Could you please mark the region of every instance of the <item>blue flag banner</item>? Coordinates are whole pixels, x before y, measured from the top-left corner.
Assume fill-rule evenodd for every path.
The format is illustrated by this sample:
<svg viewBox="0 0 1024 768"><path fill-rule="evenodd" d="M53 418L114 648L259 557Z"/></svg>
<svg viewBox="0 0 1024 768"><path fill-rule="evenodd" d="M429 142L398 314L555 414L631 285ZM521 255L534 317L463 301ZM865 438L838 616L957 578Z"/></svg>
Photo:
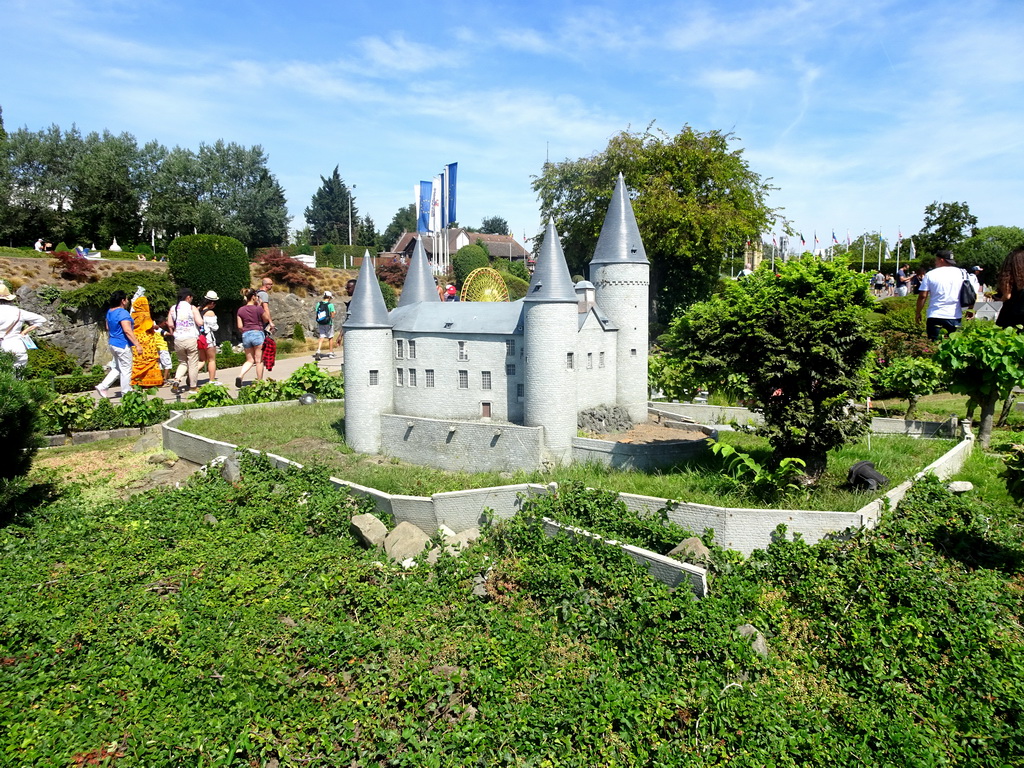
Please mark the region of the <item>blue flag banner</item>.
<svg viewBox="0 0 1024 768"><path fill-rule="evenodd" d="M421 233L429 231L430 224L432 185L432 181L420 181L417 202L417 231Z"/></svg>
<svg viewBox="0 0 1024 768"><path fill-rule="evenodd" d="M444 176L445 182L445 196L443 204L445 206L444 219L445 226L457 221L456 206L457 176L457 163L451 163L445 166Z"/></svg>

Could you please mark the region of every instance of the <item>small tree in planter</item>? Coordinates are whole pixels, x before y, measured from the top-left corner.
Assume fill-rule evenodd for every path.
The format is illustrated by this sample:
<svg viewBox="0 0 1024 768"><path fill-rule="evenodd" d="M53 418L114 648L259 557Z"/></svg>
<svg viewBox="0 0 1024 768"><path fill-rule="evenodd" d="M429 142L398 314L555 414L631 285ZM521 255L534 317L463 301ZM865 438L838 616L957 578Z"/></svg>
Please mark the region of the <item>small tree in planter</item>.
<svg viewBox="0 0 1024 768"><path fill-rule="evenodd" d="M685 314L676 317L661 341L679 366L689 367L700 381L717 381L733 373L745 378L765 421L758 431L766 437L774 450L773 465L778 467L786 457L803 460L809 480L816 480L826 468L827 452L867 432L868 418L851 407L868 393L867 366L876 341L867 324L867 310L875 305L866 280L840 259L826 263L809 256L782 264L775 272L762 268L741 281L729 283L723 293L691 307Z"/></svg>
<svg viewBox="0 0 1024 768"><path fill-rule="evenodd" d="M948 336L942 341L934 359L945 371L951 392L967 395L981 406L981 416L978 435L979 444L987 449L991 436L995 409L999 400L1007 398L1014 387L1024 385L1024 336L1015 327L1001 328L991 322L973 321L965 324L961 330Z"/></svg>
<svg viewBox="0 0 1024 768"><path fill-rule="evenodd" d="M932 360L927 358L908 358L904 357L895 359L892 364L880 370L876 377L878 387L884 391L908 400L909 404L904 419L911 420L915 419L917 405L920 397L934 393L942 383L942 368Z"/></svg>

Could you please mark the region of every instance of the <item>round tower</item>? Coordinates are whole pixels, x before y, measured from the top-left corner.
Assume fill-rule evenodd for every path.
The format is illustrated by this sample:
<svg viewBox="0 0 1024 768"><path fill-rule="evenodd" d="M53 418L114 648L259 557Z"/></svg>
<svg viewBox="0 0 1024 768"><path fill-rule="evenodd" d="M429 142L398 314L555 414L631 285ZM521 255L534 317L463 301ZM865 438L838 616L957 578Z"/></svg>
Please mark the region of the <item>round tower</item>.
<svg viewBox="0 0 1024 768"><path fill-rule="evenodd" d="M553 222L549 220L543 243L524 303L524 423L528 426L544 426L545 449L549 458L558 463L570 463L572 458L572 439L577 435L577 392L576 371L580 361L575 359L578 328L577 297Z"/></svg>
<svg viewBox="0 0 1024 768"><path fill-rule="evenodd" d="M610 205L591 262L591 277L596 289L596 300L602 311L617 327L616 405L625 408L635 423L646 422L648 415L648 360L650 267L622 175L617 180Z"/></svg>
<svg viewBox="0 0 1024 768"><path fill-rule="evenodd" d="M344 324L345 424L345 442L356 452L372 454L380 453L382 448L381 414L392 412L394 399L392 332L387 309L375 273L371 256L365 252L348 318Z"/></svg>

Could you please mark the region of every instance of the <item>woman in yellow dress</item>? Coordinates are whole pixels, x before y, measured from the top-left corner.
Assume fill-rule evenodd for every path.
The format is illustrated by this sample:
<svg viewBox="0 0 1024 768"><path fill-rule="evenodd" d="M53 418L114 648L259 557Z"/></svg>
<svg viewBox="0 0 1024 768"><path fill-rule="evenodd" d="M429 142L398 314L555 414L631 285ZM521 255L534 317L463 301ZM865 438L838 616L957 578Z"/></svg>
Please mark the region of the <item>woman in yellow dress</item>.
<svg viewBox="0 0 1024 768"><path fill-rule="evenodd" d="M131 305L131 312L136 336L142 346L136 348L133 358L131 382L133 386L150 387L159 387L163 384L164 378L159 365L159 354L156 337L157 331L151 316L148 300L145 296L137 294Z"/></svg>

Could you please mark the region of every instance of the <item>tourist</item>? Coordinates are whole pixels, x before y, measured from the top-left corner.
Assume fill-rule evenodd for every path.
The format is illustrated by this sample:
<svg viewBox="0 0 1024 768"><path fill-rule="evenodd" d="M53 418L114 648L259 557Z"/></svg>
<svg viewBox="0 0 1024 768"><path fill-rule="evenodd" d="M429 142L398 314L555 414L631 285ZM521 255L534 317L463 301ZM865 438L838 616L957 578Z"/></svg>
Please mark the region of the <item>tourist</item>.
<svg viewBox="0 0 1024 768"><path fill-rule="evenodd" d="M267 277L263 277L261 281L261 287L259 290L259 302L266 311L267 318L263 329L265 333L270 334L274 333L276 327L272 319L272 315L269 302L269 295L273 288L273 282L271 278Z"/></svg>
<svg viewBox="0 0 1024 768"><path fill-rule="evenodd" d="M962 310L960 303L960 289L968 274L958 266L950 250L939 250L936 256L936 267L926 274L919 289L916 310L916 320L920 324L925 304L928 304L926 324L927 337L933 341L938 340L942 332L951 333L961 326Z"/></svg>
<svg viewBox="0 0 1024 768"><path fill-rule="evenodd" d="M333 295L331 291L324 291L323 295L316 308L316 315L318 338L318 345L315 357L318 361L321 357L321 350L324 340L328 339L328 354L329 358L335 358L334 347L334 330L333 323L335 315L335 308L332 302Z"/></svg>
<svg viewBox="0 0 1024 768"><path fill-rule="evenodd" d="M46 318L38 314L20 309L14 305L16 297L10 291L5 283L0 282L0 349L13 355L15 368L22 368L27 364L28 358L27 350L35 345L27 335L41 324L48 322ZM24 327L27 322L29 326Z"/></svg>
<svg viewBox="0 0 1024 768"><path fill-rule="evenodd" d="M899 269L897 273L897 295L903 297L907 296L910 290L910 286L913 276L908 264L904 264Z"/></svg>
<svg viewBox="0 0 1024 768"><path fill-rule="evenodd" d="M1004 261L998 273L996 286L998 291L998 298L1003 302L996 320L996 324L1001 327L1024 326L1024 247L1019 247L1010 253Z"/></svg>
<svg viewBox="0 0 1024 768"><path fill-rule="evenodd" d="M263 363L262 358L263 346L266 335L264 329L271 319L266 305L260 298L260 291L250 290L245 294L246 302L237 312L236 321L237 327L241 334L246 361L235 380L235 387L241 388L245 376L249 369L255 367L256 373L256 380L263 380Z"/></svg>
<svg viewBox="0 0 1024 768"><path fill-rule="evenodd" d="M874 294L878 297L882 297L885 286L886 279L884 273L877 271L872 280L873 284Z"/></svg>
<svg viewBox="0 0 1024 768"><path fill-rule="evenodd" d="M193 295L190 288L184 287L178 291L178 302L170 312L168 318L168 326L174 337L174 349L180 361L172 387L175 392L186 391L190 388L198 387L198 370L199 360L198 339L203 327L204 322L198 308L192 304ZM182 374L187 371L186 386L182 386Z"/></svg>
<svg viewBox="0 0 1024 768"><path fill-rule="evenodd" d="M134 332L132 315L128 312L129 298L125 292L118 290L113 293L109 301L106 322L109 338L109 346L112 356L112 367L105 377L95 388L102 398L110 398L109 389L115 379L120 379L120 393L122 397L131 387L133 348L140 346Z"/></svg>
<svg viewBox="0 0 1024 768"><path fill-rule="evenodd" d="M219 384L216 378L217 368L217 341L215 333L220 329L215 309L220 296L214 291L210 290L204 296L203 303L200 308L200 312L203 318L203 332L197 340L200 362L200 368L206 363L210 383Z"/></svg>

